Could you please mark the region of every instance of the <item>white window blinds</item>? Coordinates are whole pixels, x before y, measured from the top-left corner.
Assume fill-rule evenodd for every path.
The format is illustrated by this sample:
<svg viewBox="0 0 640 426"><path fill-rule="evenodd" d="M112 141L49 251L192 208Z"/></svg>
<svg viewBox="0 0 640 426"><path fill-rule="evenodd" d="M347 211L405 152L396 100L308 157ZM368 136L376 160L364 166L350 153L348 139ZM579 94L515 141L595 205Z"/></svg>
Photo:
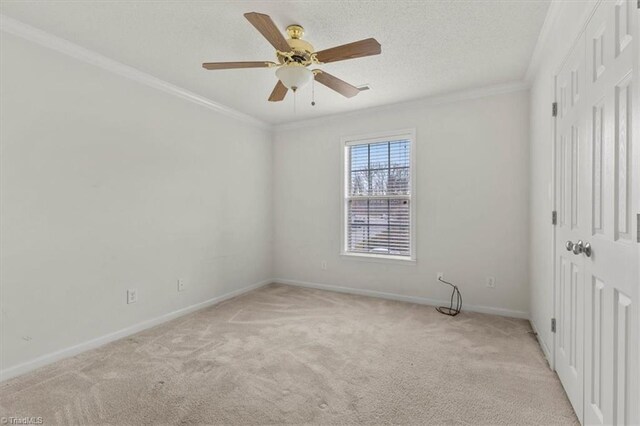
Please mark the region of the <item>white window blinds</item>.
<svg viewBox="0 0 640 426"><path fill-rule="evenodd" d="M374 142L360 141L346 143L345 148L346 159L345 164L345 253L380 255L408 258L412 256L412 192L411 187L412 165L411 156L412 144L410 138L391 138L385 142L378 139Z"/></svg>

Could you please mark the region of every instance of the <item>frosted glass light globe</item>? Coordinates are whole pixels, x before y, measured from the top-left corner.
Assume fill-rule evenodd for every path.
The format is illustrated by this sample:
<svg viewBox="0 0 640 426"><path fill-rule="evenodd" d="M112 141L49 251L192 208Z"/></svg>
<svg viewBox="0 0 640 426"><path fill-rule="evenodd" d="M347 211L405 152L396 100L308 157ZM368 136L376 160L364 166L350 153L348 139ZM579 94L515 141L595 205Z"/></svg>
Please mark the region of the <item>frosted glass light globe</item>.
<svg viewBox="0 0 640 426"><path fill-rule="evenodd" d="M289 89L295 91L300 88L309 83L313 77L313 72L305 67L296 63L288 65L284 65L276 70L276 77Z"/></svg>

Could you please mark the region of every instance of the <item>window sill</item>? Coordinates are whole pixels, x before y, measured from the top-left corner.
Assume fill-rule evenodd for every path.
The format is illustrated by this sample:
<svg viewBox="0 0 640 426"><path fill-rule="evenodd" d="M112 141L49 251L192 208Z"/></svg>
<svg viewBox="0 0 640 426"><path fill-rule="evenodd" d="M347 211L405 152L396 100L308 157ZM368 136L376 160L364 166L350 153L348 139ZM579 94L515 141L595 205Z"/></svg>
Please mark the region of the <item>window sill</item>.
<svg viewBox="0 0 640 426"><path fill-rule="evenodd" d="M341 256L354 260L359 261L377 263L399 264L402 265L416 265L416 258L395 256L360 253L341 252Z"/></svg>

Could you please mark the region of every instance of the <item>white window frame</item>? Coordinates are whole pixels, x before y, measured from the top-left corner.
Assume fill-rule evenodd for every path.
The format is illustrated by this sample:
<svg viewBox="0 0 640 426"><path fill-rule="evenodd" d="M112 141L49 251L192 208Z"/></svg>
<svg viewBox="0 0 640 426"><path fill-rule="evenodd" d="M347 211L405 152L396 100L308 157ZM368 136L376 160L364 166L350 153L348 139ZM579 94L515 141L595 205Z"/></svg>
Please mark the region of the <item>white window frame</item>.
<svg viewBox="0 0 640 426"><path fill-rule="evenodd" d="M416 179L416 128L406 129L345 137L341 137L341 216L341 241L340 254L345 257L359 260L408 264L414 264L416 260ZM410 190L409 200L410 208L410 255L406 256L351 252L347 251L348 204L349 199L348 195L349 191L347 186L349 182L348 175L350 168L347 152L349 146L361 144L368 144L385 141L405 139L410 141L410 180L409 184Z"/></svg>

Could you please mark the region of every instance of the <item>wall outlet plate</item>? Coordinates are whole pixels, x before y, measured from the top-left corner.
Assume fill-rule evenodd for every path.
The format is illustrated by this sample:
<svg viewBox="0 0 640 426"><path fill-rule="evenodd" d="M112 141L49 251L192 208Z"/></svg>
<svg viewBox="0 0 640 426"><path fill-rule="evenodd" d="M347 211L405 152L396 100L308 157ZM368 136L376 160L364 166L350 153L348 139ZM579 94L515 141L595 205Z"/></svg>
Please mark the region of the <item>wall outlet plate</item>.
<svg viewBox="0 0 640 426"><path fill-rule="evenodd" d="M326 270L328 269L327 262L328 261L325 260L321 261L321 268L322 270Z"/></svg>
<svg viewBox="0 0 640 426"><path fill-rule="evenodd" d="M129 304L136 303L138 298L137 291L137 289L128 289L127 292L127 304Z"/></svg>
<svg viewBox="0 0 640 426"><path fill-rule="evenodd" d="M186 290L186 285L184 280L182 279L178 279L177 282L177 288L178 292L181 292Z"/></svg>
<svg viewBox="0 0 640 426"><path fill-rule="evenodd" d="M495 288L495 277L487 277L486 280L486 286L489 288Z"/></svg>
<svg viewBox="0 0 640 426"><path fill-rule="evenodd" d="M444 281L444 273L442 272L437 272L437 278L438 280L443 279Z"/></svg>

